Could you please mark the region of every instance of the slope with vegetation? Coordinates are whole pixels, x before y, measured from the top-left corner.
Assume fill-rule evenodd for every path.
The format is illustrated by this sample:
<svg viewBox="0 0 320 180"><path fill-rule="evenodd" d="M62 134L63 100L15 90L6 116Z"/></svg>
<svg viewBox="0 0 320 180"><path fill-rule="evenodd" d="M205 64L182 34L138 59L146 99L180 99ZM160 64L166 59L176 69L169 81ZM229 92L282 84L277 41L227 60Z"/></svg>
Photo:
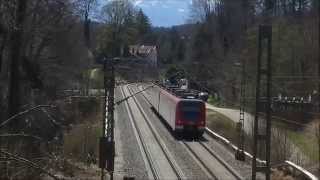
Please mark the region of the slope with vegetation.
<svg viewBox="0 0 320 180"><path fill-rule="evenodd" d="M135 8L129 0L107 2L101 11L101 16L97 16L98 0L41 0L37 1L25 0L13 0L11 1L0 1L0 147L0 179L41 179L44 175L55 178L59 175L60 177L91 178L98 178L97 164L98 138L101 134L102 108L101 98L89 97L91 90L103 88L103 75L101 65L94 63L105 57L113 57L127 54L128 45L150 43L152 38L151 25L147 16L140 10ZM92 21L92 18L98 19L98 22Z"/></svg>

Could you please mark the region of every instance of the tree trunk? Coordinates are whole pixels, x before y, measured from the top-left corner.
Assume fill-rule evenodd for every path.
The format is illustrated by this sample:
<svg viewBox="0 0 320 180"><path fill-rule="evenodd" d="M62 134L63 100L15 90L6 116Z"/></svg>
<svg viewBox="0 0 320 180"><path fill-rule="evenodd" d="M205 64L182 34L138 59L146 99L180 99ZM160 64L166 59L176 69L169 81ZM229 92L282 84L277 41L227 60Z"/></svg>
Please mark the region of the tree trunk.
<svg viewBox="0 0 320 180"><path fill-rule="evenodd" d="M6 35L8 34L4 33L3 33L1 42L0 47L0 74L2 71L3 59L3 55L5 47L6 41Z"/></svg>
<svg viewBox="0 0 320 180"><path fill-rule="evenodd" d="M84 30L85 44L88 49L92 48L91 47L90 38L90 22L91 22L88 16L88 13L86 12L84 24Z"/></svg>
<svg viewBox="0 0 320 180"><path fill-rule="evenodd" d="M318 80L319 82L320 76L320 3L318 0ZM319 147L318 152L319 162L318 160L319 166L319 170L318 170L320 174L320 136L318 139L318 145ZM318 82L318 104L319 102L318 112L320 112L320 101L319 103L320 99L320 83ZM320 123L317 125L319 126L318 129L319 132L318 132L320 135Z"/></svg>
<svg viewBox="0 0 320 180"><path fill-rule="evenodd" d="M20 66L22 55L22 50L23 24L25 19L26 13L27 0L18 0L15 14L16 14L15 24L15 28L13 30L11 34L11 39L12 45L11 43L9 51L10 69L10 74L9 95L8 113L10 117L11 116L15 114L19 111L20 99L19 95L20 91L20 81L19 83L20 75ZM13 124L17 124L15 123L13 122Z"/></svg>

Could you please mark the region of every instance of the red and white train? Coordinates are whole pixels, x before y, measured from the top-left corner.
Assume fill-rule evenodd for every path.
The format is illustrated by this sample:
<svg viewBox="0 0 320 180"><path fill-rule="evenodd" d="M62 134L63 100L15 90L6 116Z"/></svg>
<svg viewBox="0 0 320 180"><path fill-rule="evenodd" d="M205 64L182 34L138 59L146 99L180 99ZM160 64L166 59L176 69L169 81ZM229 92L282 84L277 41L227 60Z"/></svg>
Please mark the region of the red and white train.
<svg viewBox="0 0 320 180"><path fill-rule="evenodd" d="M205 102L199 99L195 98L191 96L180 96L178 92L171 89L167 89L163 87L157 86L159 85L155 85L147 90L149 95L149 99L154 109L166 122L176 134L191 134L198 137L204 133L206 122L206 113Z"/></svg>

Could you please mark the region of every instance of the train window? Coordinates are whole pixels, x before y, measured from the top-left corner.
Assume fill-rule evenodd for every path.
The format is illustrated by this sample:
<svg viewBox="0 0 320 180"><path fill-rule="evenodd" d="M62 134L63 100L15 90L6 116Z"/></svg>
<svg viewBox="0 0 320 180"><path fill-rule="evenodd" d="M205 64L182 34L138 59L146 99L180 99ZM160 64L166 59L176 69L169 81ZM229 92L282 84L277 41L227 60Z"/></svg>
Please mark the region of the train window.
<svg viewBox="0 0 320 180"><path fill-rule="evenodd" d="M181 115L183 120L191 121L195 121L199 118L201 110L201 103L197 102L183 102L180 107L181 109Z"/></svg>

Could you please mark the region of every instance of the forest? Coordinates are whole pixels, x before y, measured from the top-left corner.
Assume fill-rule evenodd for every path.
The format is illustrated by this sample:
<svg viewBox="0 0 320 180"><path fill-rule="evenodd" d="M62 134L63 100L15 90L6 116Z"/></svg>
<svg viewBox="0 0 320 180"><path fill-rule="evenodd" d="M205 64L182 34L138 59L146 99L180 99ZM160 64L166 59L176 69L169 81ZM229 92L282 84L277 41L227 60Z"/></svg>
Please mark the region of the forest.
<svg viewBox="0 0 320 180"><path fill-rule="evenodd" d="M75 165L68 160L74 158L86 163L97 163L97 146L102 117L102 99L89 96L91 88L103 88L103 78L101 64L97 63L101 57L119 56L120 47L127 48L130 43L138 43L147 39L147 33L152 30L148 18L142 11L134 7L130 1L106 3L99 11L99 2L95 0L15 0L11 1L0 1L0 146L1 150L0 179L42 179L44 175L56 179L59 172L73 176ZM79 131L83 134L84 130L84 137L77 139ZM115 8L119 10L116 15L112 14ZM93 141L87 141L90 137ZM48 170L53 169L54 173ZM77 98L72 96L82 96Z"/></svg>
<svg viewBox="0 0 320 180"><path fill-rule="evenodd" d="M249 104L254 102L255 85L257 70L258 34L258 26L263 23L263 10L265 7L264 1L254 1L246 0L236 1L228 0L212 1L202 0L200 1L194 1L190 7L191 11L191 16L188 21L187 24L170 28L156 28L155 31L158 37L157 44L159 47L159 58L163 67L177 69L185 73L186 77L194 82L194 86L204 91L209 91L212 95L216 93L216 98L220 104L230 106L239 106L241 73L243 68L245 68L246 96ZM283 96L294 96L305 97L317 90L317 83L315 83L317 77L319 56L319 34L318 1L314 0L276 0L272 6L272 13L271 17L273 29L272 46L273 51L272 56L272 71L273 76L272 87L272 96L275 97L279 94Z"/></svg>

